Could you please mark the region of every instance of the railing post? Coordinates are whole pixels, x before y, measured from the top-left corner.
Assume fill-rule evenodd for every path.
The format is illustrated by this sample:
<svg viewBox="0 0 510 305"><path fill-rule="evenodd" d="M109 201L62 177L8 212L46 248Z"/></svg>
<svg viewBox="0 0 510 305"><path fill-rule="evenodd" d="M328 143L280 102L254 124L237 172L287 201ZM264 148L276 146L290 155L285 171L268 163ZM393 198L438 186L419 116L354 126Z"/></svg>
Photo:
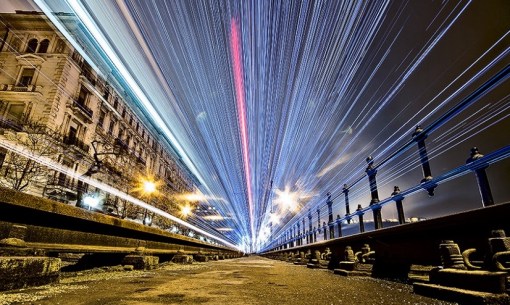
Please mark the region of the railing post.
<svg viewBox="0 0 510 305"><path fill-rule="evenodd" d="M397 212L398 216L399 224L404 224L405 222L405 218L402 200L403 202L404 197L400 195L400 191L401 192L398 186L394 186L394 192L391 194L393 198L392 198L396 203Z"/></svg>
<svg viewBox="0 0 510 305"><path fill-rule="evenodd" d="M370 155L366 160L368 164L366 170L369 180L371 196L370 206L377 205L379 202L378 192L376 178L377 170L373 166L373 159ZM377 206L371 210L373 210L374 225L376 230L382 228L382 224L381 207Z"/></svg>
<svg viewBox="0 0 510 305"><path fill-rule="evenodd" d="M326 224L326 222L323 222L322 229L323 227L323 232L324 240L325 240L329 239L327 238L328 232Z"/></svg>
<svg viewBox="0 0 510 305"><path fill-rule="evenodd" d="M311 209L309 209L308 216L309 223L308 221L309 227L309 243L313 243L313 231L312 218L312 214Z"/></svg>
<svg viewBox="0 0 510 305"><path fill-rule="evenodd" d="M302 232L302 239L301 237L302 241L303 241L303 240L306 236L305 232L306 228L305 223L305 217L303 217L302 222L303 229Z"/></svg>
<svg viewBox="0 0 510 305"><path fill-rule="evenodd" d="M320 218L320 209L318 206L316 211L317 213L317 227L319 228L321 227Z"/></svg>
<svg viewBox="0 0 510 305"><path fill-rule="evenodd" d="M297 225L295 225L294 228L294 238L293 236L294 242L294 246L298 246L298 238Z"/></svg>
<svg viewBox="0 0 510 305"><path fill-rule="evenodd" d="M351 214L350 213L349 199L348 195L349 191L347 184L344 184L343 188L342 193L344 193L345 203L346 216ZM350 218L347 218L347 221L350 225Z"/></svg>
<svg viewBox="0 0 510 305"><path fill-rule="evenodd" d="M363 213L360 212L359 217L359 225L360 233L366 232L365 231L363 216ZM357 211L361 211L362 209L361 205L359 203L357 210Z"/></svg>
<svg viewBox="0 0 510 305"><path fill-rule="evenodd" d="M421 183L425 183L433 179L431 171L431 168L429 163L428 156L425 144L425 140L428 135L423 132L423 128L419 125L415 128L415 132L412 135L414 141L417 142L420 156L420 160L422 165L422 169L424 178L421 181ZM434 196L434 192L436 185L432 185L425 188L430 196Z"/></svg>
<svg viewBox="0 0 510 305"><path fill-rule="evenodd" d="M305 234L306 240L306 244L309 244L310 242L310 238L308 229Z"/></svg>
<svg viewBox="0 0 510 305"><path fill-rule="evenodd" d="M315 227L313 227L313 242L314 244L317 240L317 228Z"/></svg>
<svg viewBox="0 0 510 305"><path fill-rule="evenodd" d="M327 197L328 215L328 219L329 235L329 239L333 239L335 234L334 233L334 223L332 207L333 202L331 199L331 193L329 192L327 193L328 199Z"/></svg>
<svg viewBox="0 0 510 305"><path fill-rule="evenodd" d="M338 237L342 237L342 231L341 222L340 215L337 215L337 217L336 221L337 227Z"/></svg>
<svg viewBox="0 0 510 305"><path fill-rule="evenodd" d="M297 234L296 235L296 245L299 246L300 246L301 242L300 225L299 221L297 221L296 226L296 230Z"/></svg>
<svg viewBox="0 0 510 305"><path fill-rule="evenodd" d="M481 197L482 197L482 203L484 207L494 205L494 201L491 190L487 175L485 170L489 165L484 163L482 164L474 170L478 185ZM467 159L466 163L470 163L475 161L483 157L485 155L480 154L477 147L473 147L471 150L471 156Z"/></svg>
<svg viewBox="0 0 510 305"><path fill-rule="evenodd" d="M290 229L290 247L294 247L294 229L292 226Z"/></svg>

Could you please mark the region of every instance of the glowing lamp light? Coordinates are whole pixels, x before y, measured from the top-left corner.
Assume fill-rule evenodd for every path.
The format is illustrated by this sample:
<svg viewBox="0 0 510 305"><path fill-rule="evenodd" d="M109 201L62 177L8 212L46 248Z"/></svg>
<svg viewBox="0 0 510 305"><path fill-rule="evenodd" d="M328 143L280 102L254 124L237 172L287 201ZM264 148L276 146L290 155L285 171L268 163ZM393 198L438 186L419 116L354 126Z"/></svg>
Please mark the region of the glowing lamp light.
<svg viewBox="0 0 510 305"><path fill-rule="evenodd" d="M296 210L298 205L299 195L297 192L291 192L289 188L287 187L283 191L279 190L276 190L275 192L277 196L275 202L281 206L288 209L292 211Z"/></svg>
<svg viewBox="0 0 510 305"><path fill-rule="evenodd" d="M189 216L190 214L191 216L192 208L188 205L184 206L182 206L181 209L181 215L185 217Z"/></svg>
<svg viewBox="0 0 510 305"><path fill-rule="evenodd" d="M149 194L155 192L156 190L156 184L152 181L144 181L143 184L143 190L144 192Z"/></svg>
<svg viewBox="0 0 510 305"><path fill-rule="evenodd" d="M89 207L89 208L93 208L98 206L100 202L99 198L92 196L87 196L83 198L83 203Z"/></svg>

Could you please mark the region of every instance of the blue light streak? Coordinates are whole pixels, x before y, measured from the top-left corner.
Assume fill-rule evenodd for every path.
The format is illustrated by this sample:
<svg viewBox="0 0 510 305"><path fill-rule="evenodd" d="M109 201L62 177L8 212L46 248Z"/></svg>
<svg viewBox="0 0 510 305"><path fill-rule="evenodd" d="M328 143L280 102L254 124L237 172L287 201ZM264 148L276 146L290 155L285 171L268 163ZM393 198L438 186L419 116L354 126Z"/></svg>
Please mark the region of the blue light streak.
<svg viewBox="0 0 510 305"><path fill-rule="evenodd" d="M416 124L429 125L509 61L510 21L504 19L499 27L478 24L472 40L458 38L465 35L461 25L470 25L480 3L457 1L435 3L372 1L198 1L126 1L72 0L70 4L87 23L87 27L126 80L148 113L176 146L194 173L200 174L205 195L223 199L210 202L225 219L213 224L204 220L193 220L216 232L220 229L231 240L244 245L253 245L258 234L270 243L267 228L271 223L274 239L304 217L309 209L321 208L321 215L326 215L324 196L328 191L339 196L344 183L352 184L364 173L366 156L373 154L378 162L384 160L410 140L410 132ZM435 162L479 133L490 132L509 119L508 92L500 92L493 97L484 94L471 110L427 142L430 161ZM238 18L246 117L246 127L239 122L230 40L231 19ZM377 179L383 191L397 180L407 182L404 178L418 171L419 161L410 150L402 153L400 160L389 164ZM271 213L275 191L287 187L314 195L301 200L302 211L280 211L278 224ZM360 203L367 205L368 189L360 187L351 191L351 208ZM343 201L334 200L335 215L343 213ZM508 3L501 8L492 9L492 13L508 9ZM240 141L245 127L248 141ZM507 80L496 87L508 86ZM485 23L492 24L486 15ZM466 43L459 48L458 41Z"/></svg>

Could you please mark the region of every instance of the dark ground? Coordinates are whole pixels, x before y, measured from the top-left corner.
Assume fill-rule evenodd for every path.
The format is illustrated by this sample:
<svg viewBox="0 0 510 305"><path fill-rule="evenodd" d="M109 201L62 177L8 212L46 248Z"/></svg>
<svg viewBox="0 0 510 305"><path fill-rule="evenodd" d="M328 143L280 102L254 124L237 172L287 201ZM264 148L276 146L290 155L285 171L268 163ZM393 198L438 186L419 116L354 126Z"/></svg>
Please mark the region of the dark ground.
<svg viewBox="0 0 510 305"><path fill-rule="evenodd" d="M156 270L148 271L105 271L83 272L62 279L60 284L8 292L0 294L0 305L16 304L23 305L52 305L56 304L69 305L99 305L200 304L291 304L295 305L306 304L340 304L359 305L382 304L452 304L412 294L412 286L404 284L369 278L348 278L336 275L327 270L308 269L304 266L298 266L283 262L253 256L244 258L187 265L168 264Z"/></svg>

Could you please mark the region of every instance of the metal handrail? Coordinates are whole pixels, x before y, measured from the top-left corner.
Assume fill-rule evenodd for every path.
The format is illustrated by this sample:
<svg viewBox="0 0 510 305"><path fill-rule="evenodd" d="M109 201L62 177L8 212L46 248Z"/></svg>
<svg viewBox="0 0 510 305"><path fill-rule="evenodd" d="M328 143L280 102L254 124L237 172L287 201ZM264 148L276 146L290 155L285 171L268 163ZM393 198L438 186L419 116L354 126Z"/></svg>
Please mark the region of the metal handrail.
<svg viewBox="0 0 510 305"><path fill-rule="evenodd" d="M431 133L435 131L473 104L486 94L506 80L510 77L510 64L509 64L471 93L429 125L414 134L411 140L404 144L390 155L377 164L372 165L371 169L375 171L404 153L419 141L424 139ZM349 220L356 216L362 215L368 211L379 209L384 205L395 200L396 197L403 198L425 189L432 189L440 183L465 174L468 172L476 170L480 167L497 162L510 156L510 146L506 146L498 150L479 159L465 165L460 166L435 178L426 179L419 184L401 192L397 196L392 196L346 215L336 219L333 223L338 223L344 220ZM343 189L348 191L354 186L366 178L367 174L363 174L352 183ZM284 232L278 235L265 249L267 249L276 242L278 239L286 234L284 229ZM286 242L298 239L300 237L295 237L290 239L286 239ZM331 199L332 200L338 198L343 192ZM309 234L321 229L317 228L307 234ZM301 236L305 235L304 231ZM318 207L322 206L319 203Z"/></svg>

